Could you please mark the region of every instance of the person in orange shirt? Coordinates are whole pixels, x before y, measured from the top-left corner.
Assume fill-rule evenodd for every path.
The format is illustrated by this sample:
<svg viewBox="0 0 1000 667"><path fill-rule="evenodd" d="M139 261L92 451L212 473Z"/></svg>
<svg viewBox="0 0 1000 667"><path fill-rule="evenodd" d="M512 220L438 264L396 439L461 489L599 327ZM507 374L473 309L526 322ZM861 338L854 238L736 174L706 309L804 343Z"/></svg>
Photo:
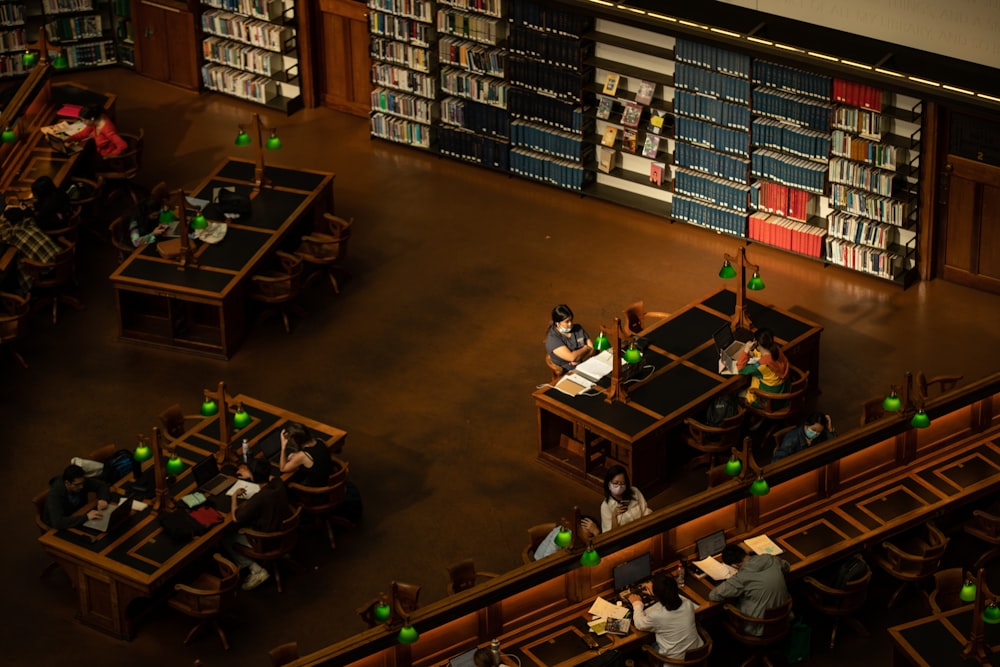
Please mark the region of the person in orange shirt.
<svg viewBox="0 0 1000 667"><path fill-rule="evenodd" d="M84 141L88 138L93 137L96 151L101 158L116 156L127 150L128 144L118 133L113 122L96 107L90 106L82 108L78 118L86 124L83 130L69 137L68 141L78 143Z"/></svg>

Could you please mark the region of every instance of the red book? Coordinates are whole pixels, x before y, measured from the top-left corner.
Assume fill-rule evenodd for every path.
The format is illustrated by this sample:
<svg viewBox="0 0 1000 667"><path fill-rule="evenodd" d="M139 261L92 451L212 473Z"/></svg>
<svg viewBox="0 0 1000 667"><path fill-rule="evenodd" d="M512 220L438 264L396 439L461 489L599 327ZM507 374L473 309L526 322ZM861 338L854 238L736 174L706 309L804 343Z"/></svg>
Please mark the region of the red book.
<svg viewBox="0 0 1000 667"><path fill-rule="evenodd" d="M79 118L79 115L83 107L79 105L71 104L64 104L57 110L57 116L71 118Z"/></svg>

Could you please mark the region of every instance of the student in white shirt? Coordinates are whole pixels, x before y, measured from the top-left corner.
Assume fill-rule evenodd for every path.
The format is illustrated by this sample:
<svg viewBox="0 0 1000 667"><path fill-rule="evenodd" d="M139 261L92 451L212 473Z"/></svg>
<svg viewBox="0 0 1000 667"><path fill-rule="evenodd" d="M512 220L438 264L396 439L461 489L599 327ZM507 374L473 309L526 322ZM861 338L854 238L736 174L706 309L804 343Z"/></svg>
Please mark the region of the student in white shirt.
<svg viewBox="0 0 1000 667"><path fill-rule="evenodd" d="M695 605L691 600L680 595L675 579L663 573L658 573L643 586L659 601L644 609L641 596L632 594L629 599L633 609L633 623L638 630L656 632L657 651L668 658L683 658L686 652L701 647L704 643L697 629L695 618Z"/></svg>

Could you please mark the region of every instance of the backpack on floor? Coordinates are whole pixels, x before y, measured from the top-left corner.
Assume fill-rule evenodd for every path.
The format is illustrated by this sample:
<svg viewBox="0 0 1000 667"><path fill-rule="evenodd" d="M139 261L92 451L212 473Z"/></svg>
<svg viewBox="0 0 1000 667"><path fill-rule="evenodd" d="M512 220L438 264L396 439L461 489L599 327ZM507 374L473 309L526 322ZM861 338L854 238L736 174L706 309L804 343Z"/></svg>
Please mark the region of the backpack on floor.
<svg viewBox="0 0 1000 667"><path fill-rule="evenodd" d="M787 643L786 660L789 665L801 663L808 661L811 650L811 628L801 620L797 620L791 625L787 638Z"/></svg>

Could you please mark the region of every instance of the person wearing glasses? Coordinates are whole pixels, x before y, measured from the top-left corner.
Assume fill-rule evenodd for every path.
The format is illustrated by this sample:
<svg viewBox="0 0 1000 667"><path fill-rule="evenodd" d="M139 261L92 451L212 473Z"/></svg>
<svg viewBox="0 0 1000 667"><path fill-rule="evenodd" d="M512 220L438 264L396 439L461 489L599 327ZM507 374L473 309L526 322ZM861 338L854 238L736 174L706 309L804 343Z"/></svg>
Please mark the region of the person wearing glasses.
<svg viewBox="0 0 1000 667"><path fill-rule="evenodd" d="M108 485L99 479L86 477L83 468L77 465L71 465L65 468L61 476L57 476L51 481L42 518L43 522L50 527L62 530L83 525L87 520L100 519L110 500L110 491ZM98 499L96 508L89 511L84 515L74 515L77 511L88 503L90 493L94 493Z"/></svg>

